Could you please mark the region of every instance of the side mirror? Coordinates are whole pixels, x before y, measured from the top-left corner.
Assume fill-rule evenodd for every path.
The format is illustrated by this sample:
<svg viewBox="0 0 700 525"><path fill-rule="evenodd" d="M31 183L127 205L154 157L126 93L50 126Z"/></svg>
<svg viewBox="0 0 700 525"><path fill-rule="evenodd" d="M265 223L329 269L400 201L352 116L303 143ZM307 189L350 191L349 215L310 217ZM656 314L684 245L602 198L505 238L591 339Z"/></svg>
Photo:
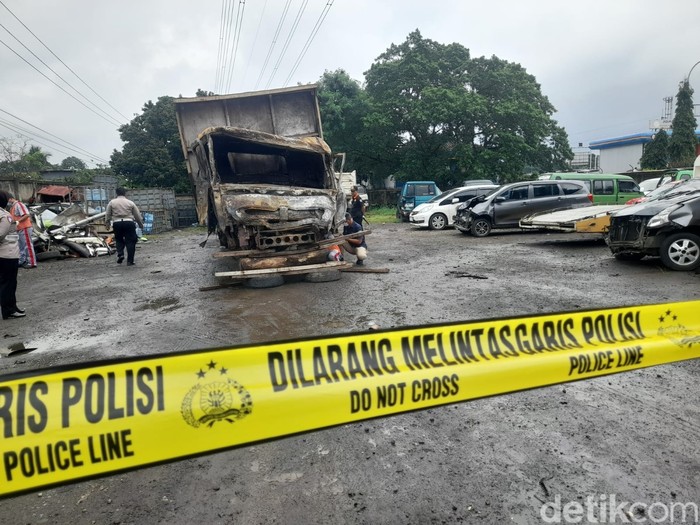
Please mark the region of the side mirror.
<svg viewBox="0 0 700 525"><path fill-rule="evenodd" d="M451 200L452 205L453 204L457 204L456 203L460 202L459 198L455 197Z"/></svg>
<svg viewBox="0 0 700 525"><path fill-rule="evenodd" d="M506 198L502 196L499 196L494 199L495 202L499 202L499 203L507 201L506 200Z"/></svg>

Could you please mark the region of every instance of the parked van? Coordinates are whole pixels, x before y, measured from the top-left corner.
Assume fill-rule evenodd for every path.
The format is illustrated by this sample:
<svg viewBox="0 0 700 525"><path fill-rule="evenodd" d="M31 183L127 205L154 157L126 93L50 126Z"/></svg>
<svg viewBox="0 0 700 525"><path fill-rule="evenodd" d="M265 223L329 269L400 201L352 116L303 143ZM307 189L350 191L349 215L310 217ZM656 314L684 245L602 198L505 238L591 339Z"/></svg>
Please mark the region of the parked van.
<svg viewBox="0 0 700 525"><path fill-rule="evenodd" d="M436 196L442 193L434 181L409 181L404 183L397 205L397 211L396 216L403 222L408 221L410 213L415 207L426 202Z"/></svg>
<svg viewBox="0 0 700 525"><path fill-rule="evenodd" d="M624 204L630 199L644 196L636 181L630 176L621 174L589 173L564 172L547 174L549 180L579 180L585 183L591 193L594 204Z"/></svg>

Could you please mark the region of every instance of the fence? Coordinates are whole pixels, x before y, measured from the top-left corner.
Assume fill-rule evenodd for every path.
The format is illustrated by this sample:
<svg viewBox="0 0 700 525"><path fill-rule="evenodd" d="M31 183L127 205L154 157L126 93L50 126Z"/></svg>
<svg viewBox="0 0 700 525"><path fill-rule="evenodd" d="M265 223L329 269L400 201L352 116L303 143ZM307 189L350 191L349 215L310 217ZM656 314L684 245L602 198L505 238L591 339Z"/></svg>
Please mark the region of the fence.
<svg viewBox="0 0 700 525"><path fill-rule="evenodd" d="M400 191L396 189L378 189L376 190L369 190L368 195L370 207L396 207Z"/></svg>
<svg viewBox="0 0 700 525"><path fill-rule="evenodd" d="M184 227L188 227L198 223L198 219L195 199L193 195L187 194L179 194L175 196L176 204L176 226L181 228Z"/></svg>
<svg viewBox="0 0 700 525"><path fill-rule="evenodd" d="M173 189L159 188L147 188L145 189L131 189L127 190L127 197L137 205L142 214L151 214L153 218L152 226L148 232L144 229L144 233L150 233L156 234L173 229L175 223L176 213L176 201Z"/></svg>

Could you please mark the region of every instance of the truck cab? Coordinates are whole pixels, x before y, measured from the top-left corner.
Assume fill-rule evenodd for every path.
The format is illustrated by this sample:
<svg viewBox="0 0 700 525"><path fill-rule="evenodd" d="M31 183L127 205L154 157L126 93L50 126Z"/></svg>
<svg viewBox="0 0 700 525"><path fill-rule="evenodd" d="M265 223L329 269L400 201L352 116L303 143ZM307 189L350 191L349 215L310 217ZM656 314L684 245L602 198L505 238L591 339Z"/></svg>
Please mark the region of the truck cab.
<svg viewBox="0 0 700 525"><path fill-rule="evenodd" d="M241 270L268 269L325 262L327 251L321 244L342 225L346 204L339 182L339 174L334 171L331 150L323 140L315 85L230 95L175 99L176 113L183 151L194 187L200 223L207 223L210 233L216 232L222 247L238 253Z"/></svg>

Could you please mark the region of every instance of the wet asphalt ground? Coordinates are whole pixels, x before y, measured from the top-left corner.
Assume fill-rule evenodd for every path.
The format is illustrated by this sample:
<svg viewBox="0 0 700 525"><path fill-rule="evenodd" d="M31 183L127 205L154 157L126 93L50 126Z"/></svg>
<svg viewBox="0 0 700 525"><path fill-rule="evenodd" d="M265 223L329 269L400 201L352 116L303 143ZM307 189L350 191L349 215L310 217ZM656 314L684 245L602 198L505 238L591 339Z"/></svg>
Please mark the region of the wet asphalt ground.
<svg viewBox="0 0 700 525"><path fill-rule="evenodd" d="M551 502L617 501L652 503L694 502L700 506L700 362L696 360L360 423L193 459L13 497L0 502L0 523L222 523L543 523L541 507ZM22 343L37 350L0 359L2 374L88 361L363 331L373 322L384 328L700 299L700 274L668 271L654 258L632 263L616 261L598 235L502 231L480 240L457 232L417 230L406 224L375 225L370 236L368 268L387 268L390 273L343 273L340 280L318 284L295 280L277 288L259 289L239 285L200 292L218 283L212 273L229 269L227 260L211 258L218 248L212 237L204 249L197 245L205 236L200 228L159 235L138 247L135 267L117 266L115 256L45 262L34 270L21 270L18 296L27 318L3 321L4 344Z"/></svg>

